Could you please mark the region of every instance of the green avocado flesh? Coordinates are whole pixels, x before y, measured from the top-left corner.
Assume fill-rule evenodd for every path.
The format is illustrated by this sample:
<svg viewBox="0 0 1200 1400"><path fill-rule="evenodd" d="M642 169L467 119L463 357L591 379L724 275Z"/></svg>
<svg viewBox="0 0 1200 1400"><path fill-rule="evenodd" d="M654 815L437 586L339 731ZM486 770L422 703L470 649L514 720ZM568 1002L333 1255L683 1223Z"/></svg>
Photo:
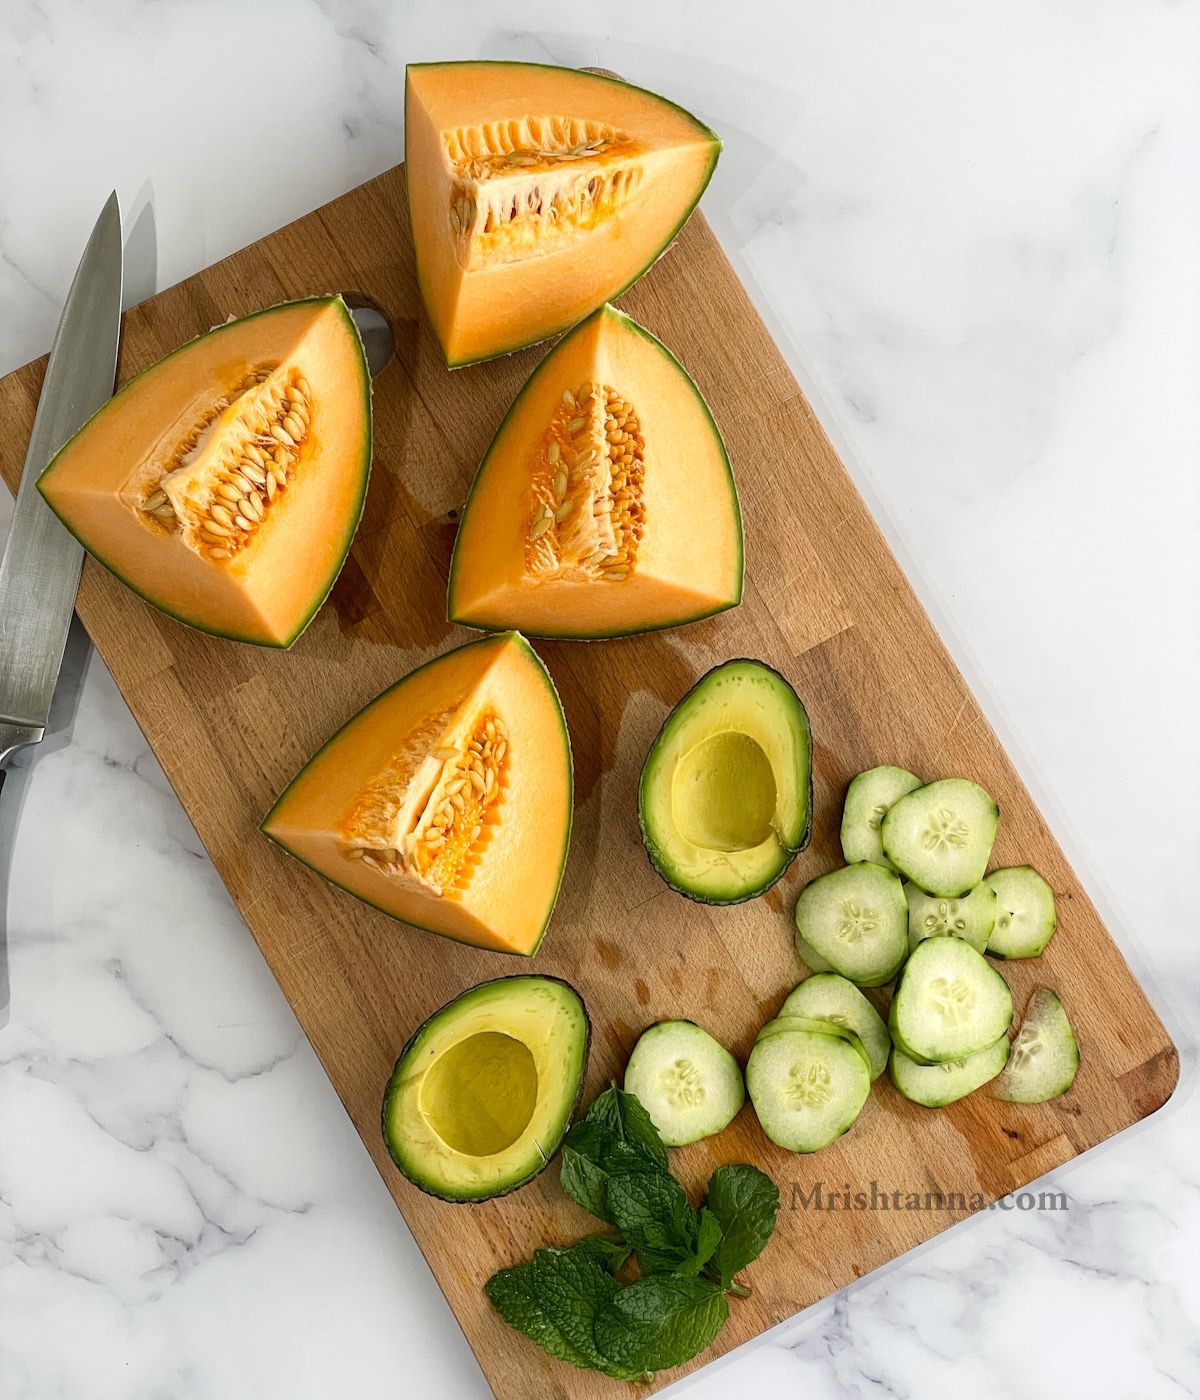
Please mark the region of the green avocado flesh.
<svg viewBox="0 0 1200 1400"><path fill-rule="evenodd" d="M806 709L790 685L777 672L755 660L732 660L708 672L670 714L647 756L639 787L639 814L644 842L655 869L676 891L710 904L736 904L760 894L778 880L808 840L811 817L811 733Z"/></svg>
<svg viewBox="0 0 1200 1400"><path fill-rule="evenodd" d="M440 1009L419 1028L402 1051L385 1092L382 1117L384 1139L395 1164L421 1190L450 1201L483 1201L523 1186L547 1166L568 1130L582 1090L590 1039L590 1025L584 1003L572 986L555 978L527 975L500 979L474 986Z"/></svg>

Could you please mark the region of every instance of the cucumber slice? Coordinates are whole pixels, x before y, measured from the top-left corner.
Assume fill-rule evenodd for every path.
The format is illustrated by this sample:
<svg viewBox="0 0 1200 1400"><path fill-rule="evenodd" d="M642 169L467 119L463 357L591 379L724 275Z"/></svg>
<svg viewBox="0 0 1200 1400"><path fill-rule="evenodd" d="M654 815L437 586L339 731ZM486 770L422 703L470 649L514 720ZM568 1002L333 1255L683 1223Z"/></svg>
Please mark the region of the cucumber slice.
<svg viewBox="0 0 1200 1400"><path fill-rule="evenodd" d="M1061 1001L1051 989L1039 986L1031 995L1020 1030L1013 1042L1011 1056L993 1091L994 1097L1011 1102L1029 1104L1045 1102L1066 1093L1072 1085L1079 1063L1078 1045Z"/></svg>
<svg viewBox="0 0 1200 1400"><path fill-rule="evenodd" d="M962 898L983 879L994 841L1000 813L995 800L981 787L967 779L955 778L933 782L900 798L884 817L881 830L883 851L893 867L928 894L949 898Z"/></svg>
<svg viewBox="0 0 1200 1400"><path fill-rule="evenodd" d="M918 1063L898 1048L893 1048L890 1064L892 1082L903 1097L919 1105L930 1108L944 1107L964 1097L998 1075L1008 1059L1010 1042L1006 1036L1001 1036L994 1044L963 1059L928 1065Z"/></svg>
<svg viewBox="0 0 1200 1400"><path fill-rule="evenodd" d="M891 1004L888 1023L894 1044L917 1063L928 1064L964 1059L993 1044L1008 1030L1013 1014L1011 994L1003 978L982 955L961 939L941 936L922 940L908 959Z"/></svg>
<svg viewBox="0 0 1200 1400"><path fill-rule="evenodd" d="M880 833L882 821L888 810L901 797L922 785L922 780L903 768L888 766L879 766L859 774L850 782L845 798L840 837L843 854L847 863L869 861L887 868L892 868L883 851Z"/></svg>
<svg viewBox="0 0 1200 1400"><path fill-rule="evenodd" d="M986 885L992 888L997 897L997 917L987 945L987 952L1005 959L1036 957L1043 951L1056 930L1056 911L1053 891L1044 878L1032 867L1024 866L994 871L986 877Z"/></svg>
<svg viewBox="0 0 1200 1400"><path fill-rule="evenodd" d="M980 953L985 951L996 920L997 903L995 891L985 879L963 898L955 899L928 895L910 881L904 887L909 913L908 931L910 952L923 939L935 936L953 936L963 939Z"/></svg>
<svg viewBox="0 0 1200 1400"><path fill-rule="evenodd" d="M852 1126L869 1095L871 1081L866 1059L844 1037L811 1031L793 1030L758 1040L747 1063L746 1079L748 1091L764 1133L771 1141L788 1150L807 1153L828 1145Z"/></svg>
<svg viewBox="0 0 1200 1400"><path fill-rule="evenodd" d="M898 876L870 862L860 862L819 877L803 888L795 909L798 951L811 968L818 969L805 954L805 947L816 953L829 970L835 971L861 986L878 986L893 979L907 955L907 906Z"/></svg>
<svg viewBox="0 0 1200 1400"><path fill-rule="evenodd" d="M866 1053L873 1081L882 1074L887 1065L891 1042L885 1023L873 1005L853 983L837 973L822 973L808 978L797 986L783 1003L778 1020L791 1015L818 1017L855 1032Z"/></svg>
<svg viewBox="0 0 1200 1400"><path fill-rule="evenodd" d="M795 934L795 946L800 957L813 973L825 973L834 971L830 965L816 950L811 947L797 930Z"/></svg>
<svg viewBox="0 0 1200 1400"><path fill-rule="evenodd" d="M745 1100L743 1076L736 1058L704 1029L689 1020L662 1021L648 1028L637 1041L625 1070L624 1090L635 1095L649 1114L666 1146L683 1146L722 1131L739 1112Z"/></svg>
<svg viewBox="0 0 1200 1400"><path fill-rule="evenodd" d="M764 1024L758 1035L757 1040L795 1031L805 1031L835 1036L846 1041L861 1054L869 1070L871 1066L870 1058L859 1036L850 1028L827 1019L782 1013L777 1017Z"/></svg>

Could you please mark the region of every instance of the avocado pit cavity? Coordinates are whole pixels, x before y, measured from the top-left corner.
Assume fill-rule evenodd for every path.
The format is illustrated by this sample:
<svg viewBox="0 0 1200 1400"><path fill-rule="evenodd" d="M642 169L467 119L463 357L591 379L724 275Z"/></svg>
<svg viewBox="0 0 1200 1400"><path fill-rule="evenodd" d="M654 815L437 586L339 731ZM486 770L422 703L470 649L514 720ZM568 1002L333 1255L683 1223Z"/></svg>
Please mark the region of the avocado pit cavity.
<svg viewBox="0 0 1200 1400"><path fill-rule="evenodd" d="M735 731L724 731L707 737L683 755L675 771L672 796L674 815L680 833L695 846L714 851L735 851L755 848L771 836L776 802L776 785L770 762L761 746L751 736Z"/></svg>
<svg viewBox="0 0 1200 1400"><path fill-rule="evenodd" d="M498 1031L483 1031L458 1042L445 1051L427 1072L421 1097L423 1111L436 1134L452 1149L470 1156L489 1156L505 1151L521 1136L533 1115L538 1095L538 1077L535 1059L525 1042Z"/></svg>

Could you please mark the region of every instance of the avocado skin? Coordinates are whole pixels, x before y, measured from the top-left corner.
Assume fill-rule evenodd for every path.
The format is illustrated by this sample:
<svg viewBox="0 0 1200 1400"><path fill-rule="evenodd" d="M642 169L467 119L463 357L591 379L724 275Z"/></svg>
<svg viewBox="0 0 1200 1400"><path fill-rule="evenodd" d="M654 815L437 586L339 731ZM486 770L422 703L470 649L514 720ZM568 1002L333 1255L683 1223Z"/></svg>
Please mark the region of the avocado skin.
<svg viewBox="0 0 1200 1400"><path fill-rule="evenodd" d="M410 1182L427 1195L452 1204L479 1205L507 1195L529 1183L548 1167L558 1151L574 1120L582 1101L592 1038L592 1024L584 999L575 987L564 979L545 974L523 973L487 980L469 987L426 1017L409 1037L398 1056L384 1094L381 1109L381 1130L385 1145L394 1164ZM388 1128L388 1114L399 1069L419 1038L436 1018L450 1006L472 992L501 983L510 983L529 979L556 983L568 989L579 1002L584 1022L584 1040L581 1059L582 1066L575 1092L560 1135L552 1145L545 1148L543 1161L531 1171L485 1196L463 1196L444 1193L428 1182L415 1176L401 1163L392 1149Z"/></svg>

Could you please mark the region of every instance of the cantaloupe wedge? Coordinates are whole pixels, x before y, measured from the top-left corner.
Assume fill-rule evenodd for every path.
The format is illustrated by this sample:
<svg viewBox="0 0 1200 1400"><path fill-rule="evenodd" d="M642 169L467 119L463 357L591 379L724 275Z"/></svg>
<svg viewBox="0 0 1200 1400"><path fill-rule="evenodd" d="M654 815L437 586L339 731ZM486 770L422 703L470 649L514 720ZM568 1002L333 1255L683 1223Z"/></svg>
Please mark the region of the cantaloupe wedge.
<svg viewBox="0 0 1200 1400"><path fill-rule="evenodd" d="M182 346L135 377L58 452L38 481L39 490L60 519L94 557L153 606L201 631L263 645L287 647L295 640L329 593L349 549L363 506L371 458L371 381L358 331L340 296L290 302L218 327Z"/></svg>
<svg viewBox="0 0 1200 1400"><path fill-rule="evenodd" d="M737 492L721 435L695 384L665 346L624 314L607 305L564 338L539 365L508 412L479 469L461 520L450 572L447 609L452 620L483 629L518 628L531 636L600 638L680 625L734 606L741 600L743 575L742 531Z"/></svg>
<svg viewBox="0 0 1200 1400"><path fill-rule="evenodd" d="M512 633L460 647L411 672L349 720L302 769L261 823L263 833L332 883L397 919L475 946L522 954L534 953L549 923L566 860L572 817L572 762L566 724L554 685L536 654L522 636Z"/></svg>
<svg viewBox="0 0 1200 1400"><path fill-rule="evenodd" d="M701 196L716 164L721 144L706 126L668 100L610 77L552 66L509 62L455 62L409 65L406 75L406 171L419 285L434 330L450 367L492 357L546 338L574 324L628 286L666 249Z"/></svg>

